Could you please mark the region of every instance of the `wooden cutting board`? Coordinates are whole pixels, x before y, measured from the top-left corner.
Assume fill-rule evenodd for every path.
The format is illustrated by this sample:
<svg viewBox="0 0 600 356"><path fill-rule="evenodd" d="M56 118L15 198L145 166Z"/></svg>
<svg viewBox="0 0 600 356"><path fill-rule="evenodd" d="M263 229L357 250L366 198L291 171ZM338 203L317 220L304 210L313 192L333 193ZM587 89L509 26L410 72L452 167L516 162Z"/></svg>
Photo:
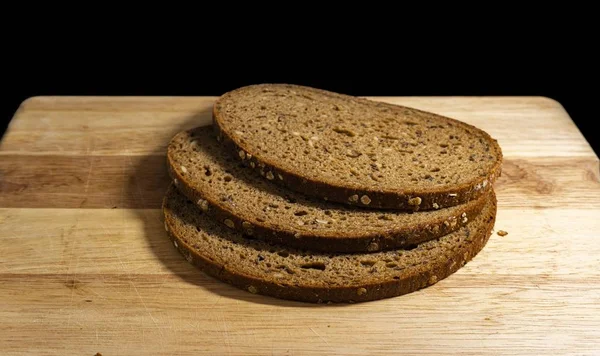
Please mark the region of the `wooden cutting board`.
<svg viewBox="0 0 600 356"><path fill-rule="evenodd" d="M499 207L495 231L506 230L509 235L502 237L494 233L485 249L459 272L427 289L401 297L362 304L332 306L283 301L244 292L203 275L180 256L166 238L159 208L163 194L169 183L165 167L165 149L170 138L180 130L210 123L210 110L215 97L34 97L22 103L2 142L0 152L0 344L1 355L106 355L335 355L362 354L543 355L600 355L600 197L599 160L560 104L550 99L537 97L474 98L470 97L418 98L379 97L374 99L430 110L477 125L499 140L505 155L504 173L496 185Z"/></svg>

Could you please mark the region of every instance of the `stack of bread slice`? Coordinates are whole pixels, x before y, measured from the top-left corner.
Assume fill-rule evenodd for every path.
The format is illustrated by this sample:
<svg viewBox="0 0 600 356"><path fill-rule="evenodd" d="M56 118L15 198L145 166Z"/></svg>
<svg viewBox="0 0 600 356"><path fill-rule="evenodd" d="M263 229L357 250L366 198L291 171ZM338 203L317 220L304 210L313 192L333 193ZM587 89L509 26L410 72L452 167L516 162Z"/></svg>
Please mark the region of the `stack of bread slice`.
<svg viewBox="0 0 600 356"><path fill-rule="evenodd" d="M297 301L347 303L368 301L399 296L431 285L451 275L476 255L488 241L495 221L497 206L493 185L501 172L502 152L496 140L480 129L457 120L420 110L297 85L279 84L260 84L240 88L222 95L214 104L212 125L180 132L169 143L167 155L168 169L173 182L166 193L163 204L165 227L176 248L192 263L211 276L252 293Z"/></svg>

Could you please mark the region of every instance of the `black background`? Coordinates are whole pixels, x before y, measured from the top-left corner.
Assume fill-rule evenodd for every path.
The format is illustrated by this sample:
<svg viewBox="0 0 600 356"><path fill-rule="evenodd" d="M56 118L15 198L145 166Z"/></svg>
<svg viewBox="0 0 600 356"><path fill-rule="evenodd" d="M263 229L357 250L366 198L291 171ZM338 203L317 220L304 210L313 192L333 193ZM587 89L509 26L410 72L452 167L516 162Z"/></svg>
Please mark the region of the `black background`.
<svg viewBox="0 0 600 356"><path fill-rule="evenodd" d="M571 48L568 57L557 57L546 51L531 53L518 52L518 56L481 53L468 58L438 61L437 57L423 56L423 60L412 56L406 61L400 57L372 58L338 56L319 58L317 53L306 58L292 60L289 53L269 52L255 58L250 54L224 55L228 62L204 53L192 55L189 51L178 56L166 56L147 50L130 54L113 50L107 54L99 51L84 55L72 50L60 56L49 55L41 60L25 63L33 57L31 53L10 56L10 64L4 66L2 86L5 92L0 113L4 130L21 102L32 95L220 95L227 91L243 85L265 82L285 82L307 85L354 95L416 96L445 95L471 96L538 95L549 97L561 103L596 152L600 152L599 131L594 128L598 117L594 113L597 71L592 65L592 58L575 48Z"/></svg>

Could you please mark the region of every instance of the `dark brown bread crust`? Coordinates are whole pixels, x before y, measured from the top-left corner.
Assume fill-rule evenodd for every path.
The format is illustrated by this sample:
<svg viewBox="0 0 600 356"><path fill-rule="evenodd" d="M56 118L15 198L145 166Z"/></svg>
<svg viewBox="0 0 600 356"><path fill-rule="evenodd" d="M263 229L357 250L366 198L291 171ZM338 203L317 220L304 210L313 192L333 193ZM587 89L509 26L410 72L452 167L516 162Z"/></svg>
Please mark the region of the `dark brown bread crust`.
<svg viewBox="0 0 600 356"><path fill-rule="evenodd" d="M254 237L268 241L288 246L326 252L372 252L403 247L416 244L445 235L459 229L477 216L485 204L487 196L481 197L476 200L463 204L463 209L456 210L456 215L443 214L442 210L437 210L441 213L425 223L404 226L395 230L381 228L377 233L369 232L359 234L348 231L336 231L335 235L322 233L322 235L293 229L282 226L275 227L268 221L259 222L254 216L240 216L233 207L209 196L201 190L201 185L191 180L190 174L193 168L181 159L177 159L177 154L183 142L197 132L197 138L201 141L203 131L211 128L196 128L178 133L169 144L167 152L167 165L169 174L180 192L197 205L202 202L202 210L216 220L236 230L244 233L251 232ZM336 207L334 203L323 202L324 209L349 209L344 206ZM299 203L293 210L302 210L303 204ZM297 193L290 192L291 197L299 198ZM379 212L372 210L375 220ZM184 173L181 168L184 164L188 167ZM223 152L224 156L229 153Z"/></svg>
<svg viewBox="0 0 600 356"><path fill-rule="evenodd" d="M380 189L361 188L361 189L352 188L341 183L334 185L317 180L304 177L294 172L283 169L275 162L271 162L264 158L258 152L250 152L248 146L234 139L232 130L226 128L221 110L221 101L233 91L222 96L213 106L213 124L218 140L223 142L226 148L236 156L264 176L270 173L276 177L281 175L282 179L273 179L272 181L289 189L319 198L346 204L378 209L417 210L433 210L437 205L445 207L459 205L486 195L501 174L503 157L501 149L496 140L475 126L453 119L411 108L412 112L437 117L477 132L485 138L490 145L490 149L496 152L498 158L493 167L485 175L473 180L467 184L458 184L451 189L445 188L406 189L406 190L387 191ZM405 107L377 101L376 105L396 110ZM351 97L314 88L308 88L314 92L331 95ZM307 88L295 85L287 84L285 86L299 90ZM352 100L372 103L371 99L353 98ZM245 159L237 156L240 151L244 152ZM268 87L269 83L258 85ZM367 195L366 201L360 198ZM236 90L245 90L245 87ZM246 157L250 153L251 158Z"/></svg>
<svg viewBox="0 0 600 356"><path fill-rule="evenodd" d="M465 227L466 238L455 244L451 252L433 260L428 266L426 270L417 269L401 277L391 277L384 279L363 280L361 284L350 283L333 287L318 284L308 279L304 286L299 283L295 285L287 285L270 281L251 275L238 265L231 265L216 256L212 256L205 251L201 251L187 243L178 227L184 224L177 214L176 200L183 196L172 187L166 195L163 204L163 209L165 221L165 228L174 245L189 262L203 270L206 274L244 290L257 294L283 299L315 303L350 303L370 301L394 297L410 293L429 286L453 274L478 254L486 244L491 234L495 222L497 207L497 202L493 191L489 201L490 205L482 213L480 217L483 222L479 227ZM195 209L194 205L190 203L184 208ZM364 254L366 259L374 254ZM253 268L249 261L247 268Z"/></svg>

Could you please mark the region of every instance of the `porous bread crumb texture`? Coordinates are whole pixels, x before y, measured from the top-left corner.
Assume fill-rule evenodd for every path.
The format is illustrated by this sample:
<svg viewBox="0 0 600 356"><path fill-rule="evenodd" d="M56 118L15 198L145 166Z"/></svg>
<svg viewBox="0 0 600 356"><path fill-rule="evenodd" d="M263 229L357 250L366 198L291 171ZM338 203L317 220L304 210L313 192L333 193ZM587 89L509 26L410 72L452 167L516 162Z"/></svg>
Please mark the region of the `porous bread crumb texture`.
<svg viewBox="0 0 600 356"><path fill-rule="evenodd" d="M456 199L446 196L443 205L457 204L490 189L487 184L493 182L500 173L502 153L496 141L482 130L457 120L411 108L363 99L302 86L277 84L262 84L241 88L225 94L214 105L213 120L221 137L225 136L235 146L234 150L251 153L257 165L278 170L283 177L280 183L296 190L317 195L327 194L325 187L333 188L329 200L382 208L409 208L425 210L433 208L430 195L457 194ZM313 190L312 183L325 186L320 190ZM302 183L286 182L286 176ZM422 204L415 204L417 197L422 199ZM406 205L408 199L413 199L412 204ZM369 199L359 199L366 194ZM342 197L344 190L349 194Z"/></svg>
<svg viewBox="0 0 600 356"><path fill-rule="evenodd" d="M495 194L491 196L481 214L466 226L448 235L405 249L382 252L355 254L316 253L268 243L234 232L206 215L176 189L171 186L165 197L163 204L164 217L172 239L179 241L178 248L184 255L191 254L192 263L202 268L206 273L250 292L288 299L311 302L357 302L385 298L409 293L440 281L456 271L479 252L488 240L495 220L496 210Z"/></svg>
<svg viewBox="0 0 600 356"><path fill-rule="evenodd" d="M410 213L400 211L363 209L314 199L268 182L253 171L248 170L237 160L221 148L210 127L199 127L190 130L182 131L173 138L168 147L168 165L171 176L179 181L178 189L203 210L230 228L254 235L259 238L298 247L306 247L314 250L346 252L374 251L399 247L428 240L454 231L465 223L463 216L475 217L483 208L485 197L457 206L439 210ZM366 203L369 198L364 195L356 198ZM458 220L458 224L452 222Z"/></svg>

